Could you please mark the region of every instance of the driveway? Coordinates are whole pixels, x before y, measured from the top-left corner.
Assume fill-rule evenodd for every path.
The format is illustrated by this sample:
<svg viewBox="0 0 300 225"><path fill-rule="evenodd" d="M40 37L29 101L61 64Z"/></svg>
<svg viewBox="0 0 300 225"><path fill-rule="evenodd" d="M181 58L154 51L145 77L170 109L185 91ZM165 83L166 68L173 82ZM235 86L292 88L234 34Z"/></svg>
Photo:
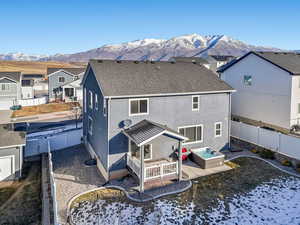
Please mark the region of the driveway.
<svg viewBox="0 0 300 225"><path fill-rule="evenodd" d="M85 160L89 159L90 157L87 151L83 145L72 147L66 149L53 152L53 160L54 174L56 186L56 193L58 213L58 222L61 224L66 224L67 220L67 206L71 198L80 193L102 186L105 182L104 178L101 175L96 167L97 166L88 167L84 165Z"/></svg>
<svg viewBox="0 0 300 225"><path fill-rule="evenodd" d="M12 110L0 110L0 124L7 124L11 122L11 118Z"/></svg>

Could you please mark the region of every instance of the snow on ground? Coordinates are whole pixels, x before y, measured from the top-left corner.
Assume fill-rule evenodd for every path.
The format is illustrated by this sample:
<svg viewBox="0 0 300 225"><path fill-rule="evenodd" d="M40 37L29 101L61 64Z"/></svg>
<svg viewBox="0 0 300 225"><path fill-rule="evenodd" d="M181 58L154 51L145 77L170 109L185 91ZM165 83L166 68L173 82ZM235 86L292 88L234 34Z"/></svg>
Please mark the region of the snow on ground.
<svg viewBox="0 0 300 225"><path fill-rule="evenodd" d="M246 225L255 224L263 225L300 224L300 179L291 177L287 178L275 179L270 182L261 184L245 195L236 195L230 200L218 200L218 204L216 207L201 213L197 209L197 205L201 205L201 202L193 202L183 205L177 204L177 197L172 200L161 199L150 203L132 205L127 203L119 202L108 203L102 199L94 203L84 203L78 208L72 211L72 217L75 224L80 225L84 224L89 225L93 224L100 225L132 225L136 224L155 225L159 224L164 225L176 224L181 225L194 223L199 224L204 222L208 224L241 224Z"/></svg>

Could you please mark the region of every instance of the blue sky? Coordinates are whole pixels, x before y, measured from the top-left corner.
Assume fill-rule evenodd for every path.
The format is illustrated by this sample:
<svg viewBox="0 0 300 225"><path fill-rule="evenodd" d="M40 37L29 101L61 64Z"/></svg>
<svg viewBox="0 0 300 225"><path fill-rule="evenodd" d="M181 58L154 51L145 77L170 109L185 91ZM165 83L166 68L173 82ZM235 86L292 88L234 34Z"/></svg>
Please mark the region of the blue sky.
<svg viewBox="0 0 300 225"><path fill-rule="evenodd" d="M116 43L145 38L168 38L190 33L209 34L224 34L251 44L271 46L286 49L300 49L300 0L281 1L277 0L250 0L252 1L222 0L207 1L201 0L184 0L180 1L174 0L112 0L108 1L94 0L7 0L2 0L0 7L0 25L1 29L0 38L0 53L21 52L32 54L72 53L98 47L104 44Z"/></svg>

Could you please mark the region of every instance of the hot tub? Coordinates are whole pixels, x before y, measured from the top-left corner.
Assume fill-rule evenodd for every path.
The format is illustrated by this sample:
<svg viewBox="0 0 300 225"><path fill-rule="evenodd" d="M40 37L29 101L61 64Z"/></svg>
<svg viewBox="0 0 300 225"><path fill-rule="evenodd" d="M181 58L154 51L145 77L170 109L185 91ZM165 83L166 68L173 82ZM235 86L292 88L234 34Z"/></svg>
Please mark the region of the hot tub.
<svg viewBox="0 0 300 225"><path fill-rule="evenodd" d="M224 154L223 154L219 152L213 151L209 148L201 148L199 149L192 149L191 152L192 152L191 156L192 160L202 168L205 169L212 168L216 167L221 166L224 164Z"/></svg>

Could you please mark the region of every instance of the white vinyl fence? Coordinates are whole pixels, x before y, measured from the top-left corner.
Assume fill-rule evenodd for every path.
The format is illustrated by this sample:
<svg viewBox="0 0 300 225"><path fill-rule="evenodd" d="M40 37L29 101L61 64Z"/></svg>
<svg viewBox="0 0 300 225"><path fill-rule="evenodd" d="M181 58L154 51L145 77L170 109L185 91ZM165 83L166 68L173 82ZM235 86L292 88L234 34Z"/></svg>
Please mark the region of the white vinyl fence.
<svg viewBox="0 0 300 225"><path fill-rule="evenodd" d="M280 153L296 159L300 159L300 138L295 137L283 134L275 131L271 131L266 129L250 125L240 122L232 121L231 126L231 136L257 145Z"/></svg>
<svg viewBox="0 0 300 225"><path fill-rule="evenodd" d="M37 105L44 104L48 103L48 97L46 96L43 97L30 99L26 99L18 100L18 104L22 106L33 106Z"/></svg>
<svg viewBox="0 0 300 225"><path fill-rule="evenodd" d="M43 132L27 135L26 140L25 153L25 157L38 155L42 153L47 153L48 151L48 140L49 142L51 147L51 151L53 151L58 150L77 145L81 143L82 131L82 129L71 129L73 130L69 130L58 132L59 131L48 133L50 132Z"/></svg>

